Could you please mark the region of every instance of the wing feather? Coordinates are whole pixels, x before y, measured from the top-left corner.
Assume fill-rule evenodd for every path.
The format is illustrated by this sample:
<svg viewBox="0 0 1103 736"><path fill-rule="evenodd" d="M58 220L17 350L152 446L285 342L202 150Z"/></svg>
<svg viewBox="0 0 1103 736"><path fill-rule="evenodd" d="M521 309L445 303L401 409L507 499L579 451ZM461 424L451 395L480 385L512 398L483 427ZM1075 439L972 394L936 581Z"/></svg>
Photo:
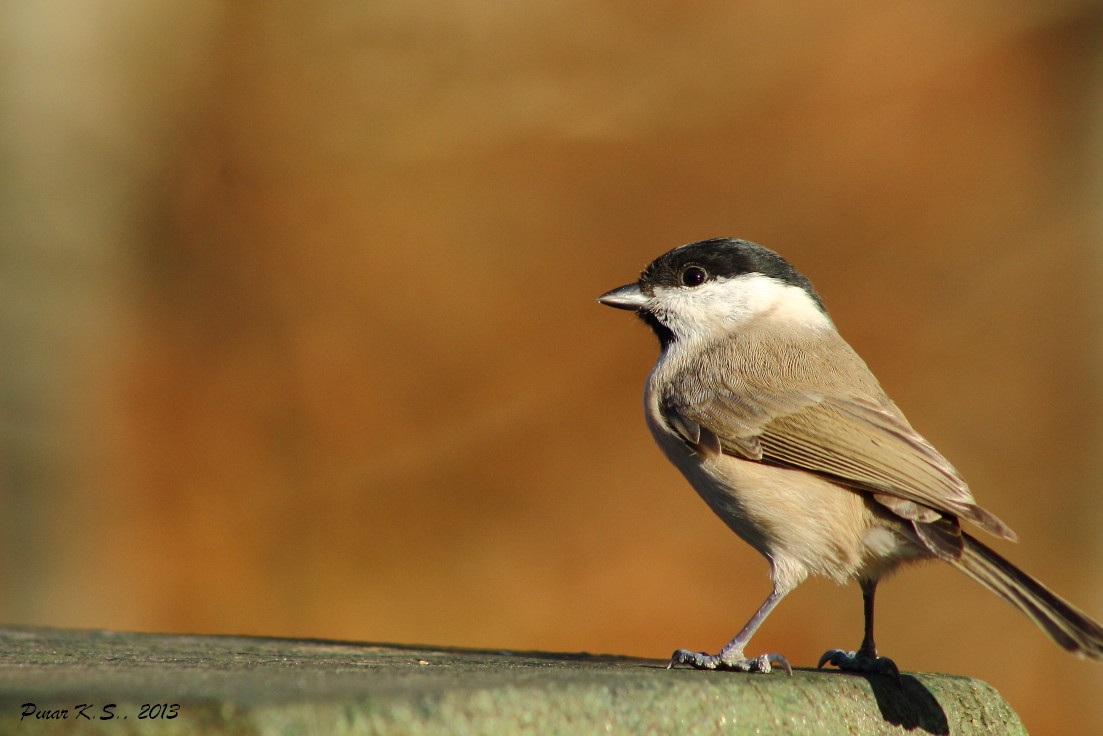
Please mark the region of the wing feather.
<svg viewBox="0 0 1103 736"><path fill-rule="evenodd" d="M702 435L717 438L722 452L743 459L799 469L825 476L857 491L870 493L874 500L892 512L919 525L935 524L944 515L966 518L999 537L1015 539L1014 532L991 513L977 506L963 477L936 449L914 430L876 382L866 366L841 338L828 332L821 339L838 340L831 351L809 349L799 352L800 360L783 360L784 356L762 356L763 345L747 344L737 354L743 362L733 365L731 349L708 355L678 377L679 393L662 398L659 405L666 421L682 435L694 437L693 445ZM838 365L818 365L811 356L835 355ZM763 373L761 366L780 366L784 370L771 375ZM823 385L823 376L842 376L850 378Z"/></svg>

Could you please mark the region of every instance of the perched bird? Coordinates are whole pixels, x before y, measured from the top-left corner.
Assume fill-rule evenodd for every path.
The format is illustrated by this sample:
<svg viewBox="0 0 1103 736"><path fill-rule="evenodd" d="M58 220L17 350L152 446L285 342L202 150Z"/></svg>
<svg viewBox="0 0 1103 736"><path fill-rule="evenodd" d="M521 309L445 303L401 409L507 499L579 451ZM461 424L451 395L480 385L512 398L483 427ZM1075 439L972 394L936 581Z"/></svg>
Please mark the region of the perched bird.
<svg viewBox="0 0 1103 736"><path fill-rule="evenodd" d="M877 654L873 631L874 597L878 581L903 563L934 558L950 563L1025 614L1060 646L1080 656L1103 659L1103 627L962 529L963 520L1001 539L1015 540L1015 533L992 513L977 505L964 479L930 443L914 430L852 347L841 337L810 282L774 251L744 240L720 238L686 244L665 253L645 268L637 282L609 291L598 299L601 304L634 312L656 333L661 353L646 382L644 404L647 425L660 448L721 520L769 561L773 588L766 600L734 638L715 655L678 649L669 665L688 664L696 668L767 672L776 664L791 672L787 659L775 653L748 658L744 651L751 637L782 598L812 573L843 583L856 580L864 594L865 635L857 651L828 650L819 661L845 670L899 674L894 662Z"/></svg>

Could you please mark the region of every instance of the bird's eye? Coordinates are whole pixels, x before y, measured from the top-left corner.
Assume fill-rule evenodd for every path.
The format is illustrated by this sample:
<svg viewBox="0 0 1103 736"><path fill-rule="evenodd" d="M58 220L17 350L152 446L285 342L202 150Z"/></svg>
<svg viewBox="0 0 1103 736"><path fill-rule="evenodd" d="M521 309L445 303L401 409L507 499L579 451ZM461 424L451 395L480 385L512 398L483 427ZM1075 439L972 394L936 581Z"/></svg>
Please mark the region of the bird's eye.
<svg viewBox="0 0 1103 736"><path fill-rule="evenodd" d="M688 287L695 287L700 285L706 281L708 276L707 272L703 268L696 266L690 266L682 271L681 276L682 284Z"/></svg>

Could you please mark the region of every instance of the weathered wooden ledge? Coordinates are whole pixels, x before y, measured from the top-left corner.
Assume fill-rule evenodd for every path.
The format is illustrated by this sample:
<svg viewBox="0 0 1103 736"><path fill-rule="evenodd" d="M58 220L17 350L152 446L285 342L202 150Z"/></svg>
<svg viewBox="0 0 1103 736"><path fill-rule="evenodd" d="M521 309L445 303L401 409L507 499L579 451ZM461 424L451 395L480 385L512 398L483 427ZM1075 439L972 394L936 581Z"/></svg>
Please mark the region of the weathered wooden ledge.
<svg viewBox="0 0 1103 736"><path fill-rule="evenodd" d="M902 690L892 679L797 669L792 678L779 671L766 676L664 669L664 663L624 657L468 650L249 637L168 635L12 627L0 628L0 734L431 734L593 733L648 734L774 733L781 734L1023 734L1021 722L1006 702L987 684L964 677L905 673Z"/></svg>

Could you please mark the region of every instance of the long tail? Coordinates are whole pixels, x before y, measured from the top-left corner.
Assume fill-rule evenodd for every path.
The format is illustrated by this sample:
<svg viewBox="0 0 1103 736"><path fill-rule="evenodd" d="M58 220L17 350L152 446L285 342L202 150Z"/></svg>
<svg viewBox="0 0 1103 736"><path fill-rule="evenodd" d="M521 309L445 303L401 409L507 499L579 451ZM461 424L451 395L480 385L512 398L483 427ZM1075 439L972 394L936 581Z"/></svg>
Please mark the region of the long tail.
<svg viewBox="0 0 1103 736"><path fill-rule="evenodd" d="M1103 660L1103 627L1029 575L968 534L963 534L964 549L959 559L953 562L955 566L1021 611L1061 647L1079 656Z"/></svg>

